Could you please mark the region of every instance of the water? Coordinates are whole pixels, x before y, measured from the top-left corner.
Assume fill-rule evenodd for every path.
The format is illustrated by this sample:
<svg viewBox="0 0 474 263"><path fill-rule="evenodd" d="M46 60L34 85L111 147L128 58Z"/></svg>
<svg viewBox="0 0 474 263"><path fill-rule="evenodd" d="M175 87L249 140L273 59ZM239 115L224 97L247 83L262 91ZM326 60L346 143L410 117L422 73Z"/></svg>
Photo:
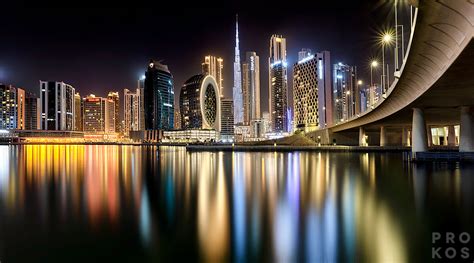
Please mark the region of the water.
<svg viewBox="0 0 474 263"><path fill-rule="evenodd" d="M0 146L0 262L88 262L101 260L109 262L188 261L194 260L219 262L228 261L309 261L344 261L399 262L432 260L432 232L469 232L474 239L473 214L474 165L416 165L404 163L401 153L333 153L299 152L288 153L272 152L230 153L189 152L179 147L96 146L58 146L31 145L27 146Z"/></svg>

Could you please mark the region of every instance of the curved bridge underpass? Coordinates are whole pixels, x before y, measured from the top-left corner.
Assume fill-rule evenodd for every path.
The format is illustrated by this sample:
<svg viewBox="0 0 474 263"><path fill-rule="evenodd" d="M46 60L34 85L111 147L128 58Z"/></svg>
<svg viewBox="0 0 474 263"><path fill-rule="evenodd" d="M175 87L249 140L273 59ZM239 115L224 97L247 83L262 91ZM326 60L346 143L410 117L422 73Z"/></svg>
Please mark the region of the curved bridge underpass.
<svg viewBox="0 0 474 263"><path fill-rule="evenodd" d="M408 47L408 53L400 70L399 74L388 90L384 98L372 109L344 122L325 129L306 134L310 138L323 144L367 145L368 144L385 146L390 141L398 140L400 145L407 145L411 140L412 152L422 152L428 150L428 139L427 126L449 126L450 133L454 133L454 125L460 125L459 147L460 151L474 152L474 21L474 0L419 0L416 22Z"/></svg>

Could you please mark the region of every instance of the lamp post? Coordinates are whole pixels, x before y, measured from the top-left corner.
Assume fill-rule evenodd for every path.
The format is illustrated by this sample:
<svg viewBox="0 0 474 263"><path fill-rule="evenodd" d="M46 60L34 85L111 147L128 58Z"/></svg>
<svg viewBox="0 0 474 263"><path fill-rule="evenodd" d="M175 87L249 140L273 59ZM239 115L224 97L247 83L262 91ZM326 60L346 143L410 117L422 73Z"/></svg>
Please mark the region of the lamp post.
<svg viewBox="0 0 474 263"><path fill-rule="evenodd" d="M370 82L370 86L373 86L373 68L376 68L378 66L378 62L375 60L373 60L370 65L370 78L371 76Z"/></svg>
<svg viewBox="0 0 474 263"><path fill-rule="evenodd" d="M386 82L386 73L388 74L385 69L385 45L387 45L391 44L393 36L392 35L390 32L387 32L382 35L381 43L382 45L382 88L384 95L386 92L386 88L387 88L385 84Z"/></svg>

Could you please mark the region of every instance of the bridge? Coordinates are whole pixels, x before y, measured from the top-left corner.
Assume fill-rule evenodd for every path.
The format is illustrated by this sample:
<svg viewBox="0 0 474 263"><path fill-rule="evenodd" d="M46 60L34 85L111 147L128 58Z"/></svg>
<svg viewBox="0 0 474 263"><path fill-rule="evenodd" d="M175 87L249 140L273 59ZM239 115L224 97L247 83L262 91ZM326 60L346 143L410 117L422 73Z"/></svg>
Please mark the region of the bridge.
<svg viewBox="0 0 474 263"><path fill-rule="evenodd" d="M379 102L374 107L347 120L327 128L306 134L310 138L325 144L339 144L364 146L370 144L384 146L391 142L398 141L399 145L411 145L413 153L428 151L430 133L427 132L427 127L443 127L448 126L448 140L450 145L454 145L454 125L460 125L459 142L459 152L474 152L474 27L474 0L421 0L411 2L415 9L406 55L398 72L395 72L395 79Z"/></svg>

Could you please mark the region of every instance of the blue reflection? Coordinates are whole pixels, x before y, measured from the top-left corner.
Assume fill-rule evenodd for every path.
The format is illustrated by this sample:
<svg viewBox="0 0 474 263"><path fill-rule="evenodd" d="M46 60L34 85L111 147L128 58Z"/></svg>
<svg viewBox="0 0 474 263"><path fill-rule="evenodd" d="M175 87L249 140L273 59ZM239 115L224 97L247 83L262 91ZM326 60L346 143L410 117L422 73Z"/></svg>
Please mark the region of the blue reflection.
<svg viewBox="0 0 474 263"><path fill-rule="evenodd" d="M307 215L307 220L306 243L306 252L307 262L321 262L323 253L322 244L322 232L321 228L322 228L321 220L314 208L310 208L310 209Z"/></svg>
<svg viewBox="0 0 474 263"><path fill-rule="evenodd" d="M336 212L337 214L334 197L333 198L330 192L326 200L323 218L323 224L325 245L324 250L324 260L331 262L337 262L337 217Z"/></svg>
<svg viewBox="0 0 474 263"><path fill-rule="evenodd" d="M245 192L245 178L242 167L243 162L241 161L242 155L237 153L234 158L235 162L234 169L234 189L233 196L234 216L234 220L235 228L234 226L235 250L235 259L237 262L241 262L245 261L246 251L245 252L246 232L245 219L246 215Z"/></svg>
<svg viewBox="0 0 474 263"><path fill-rule="evenodd" d="M151 235L150 204L149 206L148 194L146 188L143 188L141 196L140 215L140 233L142 240L142 242L146 245L150 244Z"/></svg>
<svg viewBox="0 0 474 263"><path fill-rule="evenodd" d="M344 231L345 237L344 236L347 259L355 259L356 234L356 228L355 224L356 220L355 215L355 180L353 176L349 176L347 181L349 182L348 189L343 190L343 211Z"/></svg>

